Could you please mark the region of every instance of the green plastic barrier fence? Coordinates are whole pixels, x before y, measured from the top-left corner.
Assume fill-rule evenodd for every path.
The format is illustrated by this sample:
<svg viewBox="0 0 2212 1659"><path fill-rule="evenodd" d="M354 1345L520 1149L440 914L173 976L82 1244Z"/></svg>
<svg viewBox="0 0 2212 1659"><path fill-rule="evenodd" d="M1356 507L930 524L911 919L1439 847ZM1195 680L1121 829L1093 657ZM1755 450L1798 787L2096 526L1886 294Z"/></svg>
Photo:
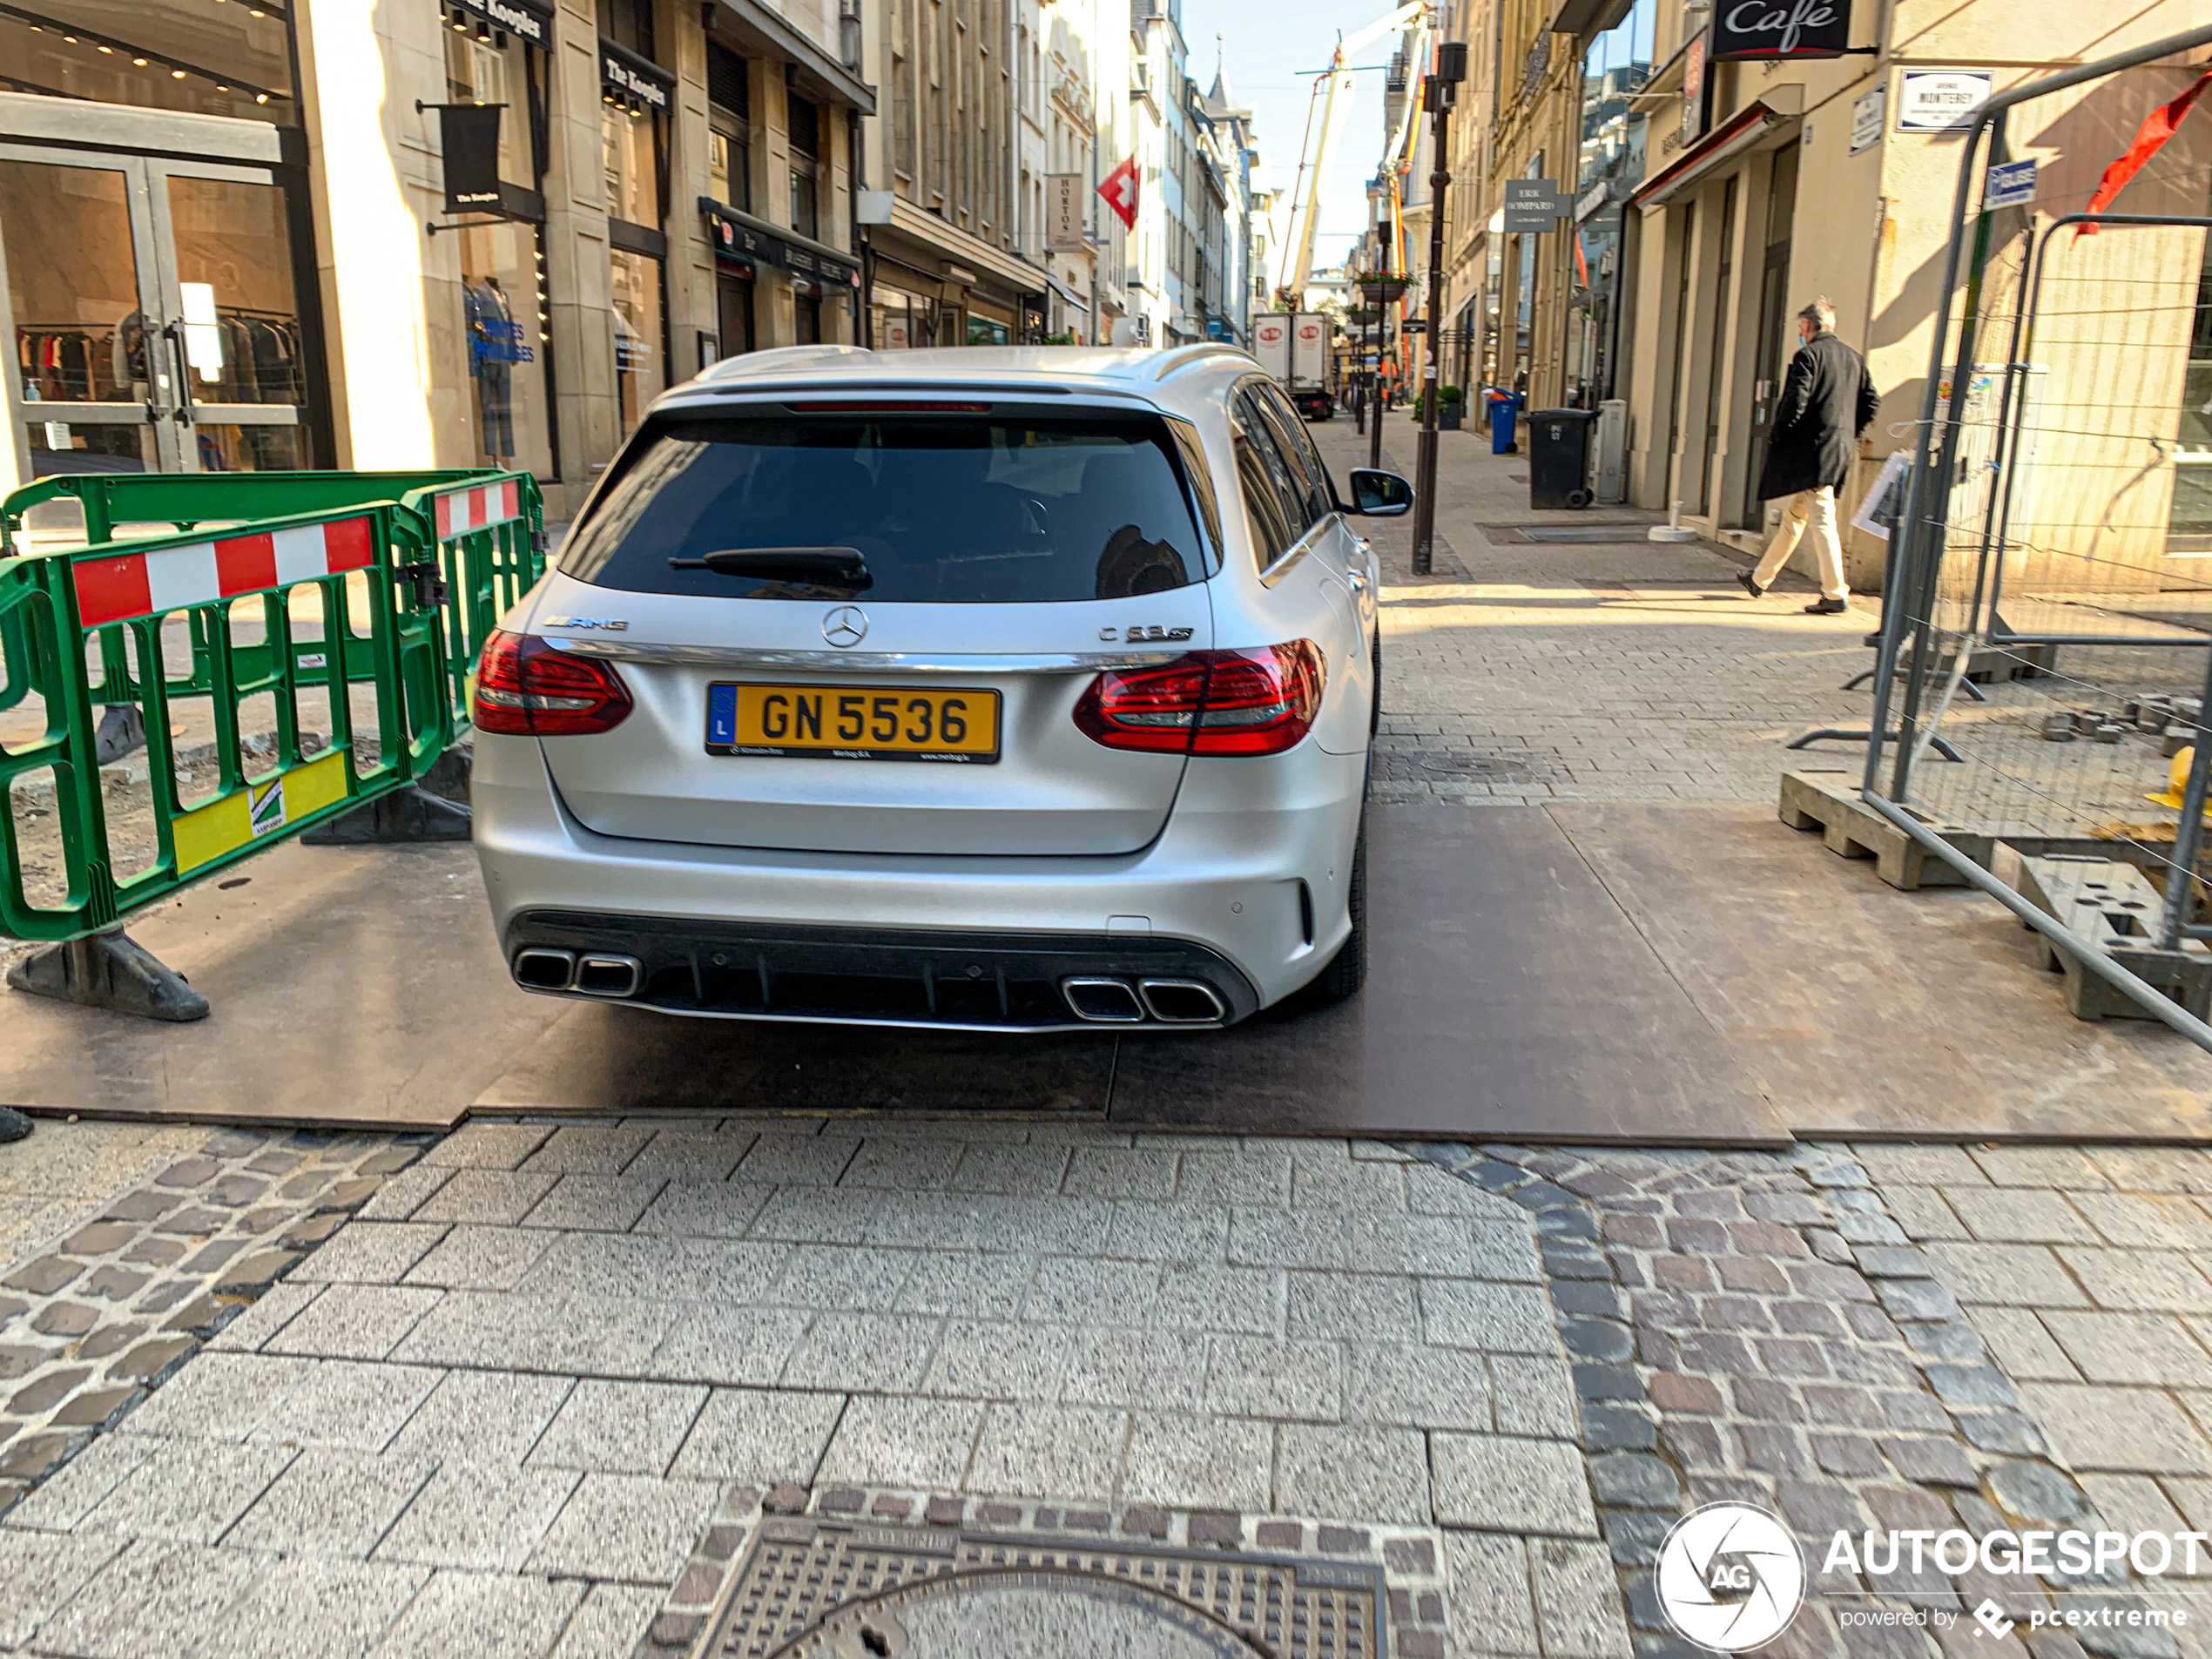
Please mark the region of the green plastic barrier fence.
<svg viewBox="0 0 2212 1659"><path fill-rule="evenodd" d="M468 682L485 632L543 570L540 499L528 474L278 474L46 480L0 501L0 540L19 533L25 508L67 494L84 501L88 526L159 523L225 526L0 558L0 660L7 677L2 708L37 693L46 713L43 736L0 752L0 791L49 769L66 896L35 900L28 888L16 812L0 810L0 934L53 941L96 933L259 850L422 777L466 726ZM118 876L98 750L100 711L122 708L142 714L153 847L138 846L135 873ZM202 702L213 737L186 767L172 737L172 712ZM239 705L266 694L274 711L274 732L248 743ZM367 687L376 743L357 731L353 688Z"/></svg>

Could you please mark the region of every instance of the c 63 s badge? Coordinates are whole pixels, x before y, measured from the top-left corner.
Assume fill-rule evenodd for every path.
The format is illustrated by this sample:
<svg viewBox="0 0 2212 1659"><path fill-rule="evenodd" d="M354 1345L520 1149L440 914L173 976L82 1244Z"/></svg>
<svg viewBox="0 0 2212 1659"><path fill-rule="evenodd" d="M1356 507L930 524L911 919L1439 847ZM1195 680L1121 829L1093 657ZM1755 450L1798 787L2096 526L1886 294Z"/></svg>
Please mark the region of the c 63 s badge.
<svg viewBox="0 0 2212 1659"><path fill-rule="evenodd" d="M545 617L542 626L610 631L624 631L629 626L627 620L578 616Z"/></svg>
<svg viewBox="0 0 2212 1659"><path fill-rule="evenodd" d="M1127 644L1188 642L1194 634L1191 627L1170 628L1158 625L1133 625L1120 631L1109 627L1100 629L1099 638L1103 642L1112 642L1118 637Z"/></svg>

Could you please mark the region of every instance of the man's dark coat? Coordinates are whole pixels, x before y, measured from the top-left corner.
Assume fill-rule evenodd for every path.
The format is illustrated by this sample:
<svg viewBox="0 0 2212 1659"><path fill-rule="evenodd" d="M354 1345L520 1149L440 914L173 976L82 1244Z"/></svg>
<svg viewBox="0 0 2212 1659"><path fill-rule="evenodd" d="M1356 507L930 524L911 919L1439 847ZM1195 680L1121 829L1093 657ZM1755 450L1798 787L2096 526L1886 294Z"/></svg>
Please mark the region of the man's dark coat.
<svg viewBox="0 0 2212 1659"><path fill-rule="evenodd" d="M1791 361L1775 415L1759 484L1759 498L1771 500L1828 485L1840 490L1849 476L1858 436L1872 423L1880 402L1861 355L1829 331L1801 347Z"/></svg>

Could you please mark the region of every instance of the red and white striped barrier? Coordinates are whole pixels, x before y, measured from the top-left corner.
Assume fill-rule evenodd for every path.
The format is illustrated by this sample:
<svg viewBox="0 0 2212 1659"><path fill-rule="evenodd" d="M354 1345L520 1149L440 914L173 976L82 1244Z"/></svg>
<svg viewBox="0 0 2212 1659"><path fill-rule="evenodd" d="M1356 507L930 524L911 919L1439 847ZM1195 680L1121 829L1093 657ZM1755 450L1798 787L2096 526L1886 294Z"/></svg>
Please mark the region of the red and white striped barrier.
<svg viewBox="0 0 2212 1659"><path fill-rule="evenodd" d="M317 524L219 538L202 543L78 561L72 567L81 625L97 627L368 567L374 560L374 520L362 516Z"/></svg>
<svg viewBox="0 0 2212 1659"><path fill-rule="evenodd" d="M476 531L523 516L517 482L511 480L442 493L434 498L436 535L439 540Z"/></svg>

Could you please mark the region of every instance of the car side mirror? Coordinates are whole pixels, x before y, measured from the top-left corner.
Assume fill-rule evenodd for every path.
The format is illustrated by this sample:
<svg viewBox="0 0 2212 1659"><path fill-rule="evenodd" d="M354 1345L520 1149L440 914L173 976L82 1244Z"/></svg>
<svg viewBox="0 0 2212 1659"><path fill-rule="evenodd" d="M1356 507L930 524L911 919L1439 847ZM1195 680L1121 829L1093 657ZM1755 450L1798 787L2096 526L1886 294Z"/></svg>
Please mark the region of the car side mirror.
<svg viewBox="0 0 2212 1659"><path fill-rule="evenodd" d="M1364 516L1382 517L1403 516L1412 509L1414 493L1409 482L1399 475L1380 469L1353 469L1350 475L1355 512Z"/></svg>

